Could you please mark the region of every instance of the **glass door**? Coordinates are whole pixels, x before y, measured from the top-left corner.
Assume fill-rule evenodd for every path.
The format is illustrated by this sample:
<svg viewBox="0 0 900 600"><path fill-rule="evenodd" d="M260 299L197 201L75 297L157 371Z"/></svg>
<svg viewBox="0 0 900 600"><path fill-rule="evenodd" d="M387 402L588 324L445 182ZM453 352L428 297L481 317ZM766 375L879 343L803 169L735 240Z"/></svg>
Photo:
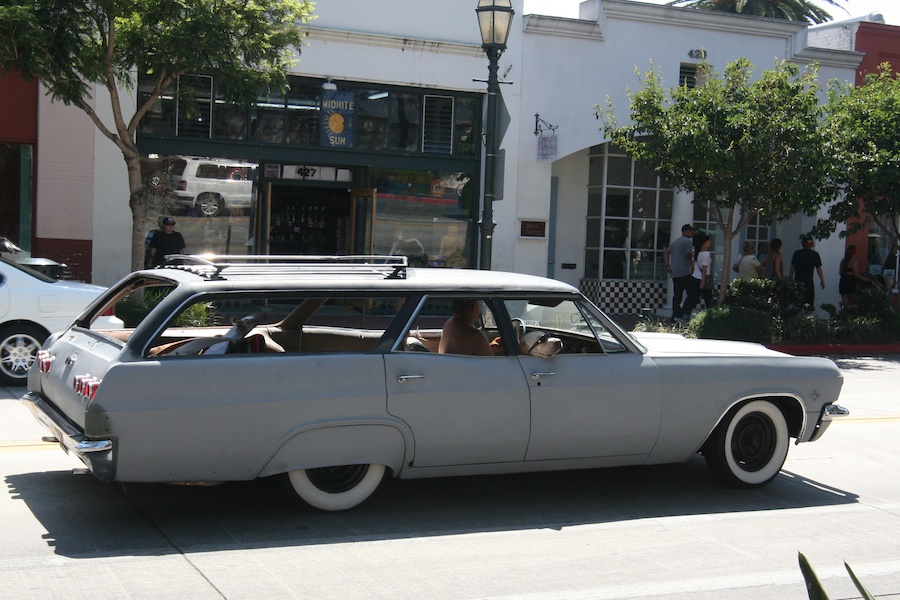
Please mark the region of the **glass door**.
<svg viewBox="0 0 900 600"><path fill-rule="evenodd" d="M351 191L351 216L349 246L349 254L375 255L375 221L377 190L373 188L358 188Z"/></svg>

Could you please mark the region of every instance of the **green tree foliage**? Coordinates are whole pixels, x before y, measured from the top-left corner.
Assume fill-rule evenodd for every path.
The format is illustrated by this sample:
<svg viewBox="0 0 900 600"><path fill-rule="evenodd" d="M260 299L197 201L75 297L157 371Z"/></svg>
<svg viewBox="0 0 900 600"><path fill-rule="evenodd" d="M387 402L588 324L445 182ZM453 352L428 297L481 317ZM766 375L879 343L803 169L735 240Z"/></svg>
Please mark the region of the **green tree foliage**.
<svg viewBox="0 0 900 600"><path fill-rule="evenodd" d="M619 126L610 99L605 107L595 106L596 115L603 120L605 135L629 154L673 185L694 194L694 202L710 212L724 236L724 264L730 265L732 240L758 213L773 220L786 219L800 212L812 215L830 198L828 193L822 193L832 164L825 149L821 119L823 110L818 101L817 69L809 68L801 72L796 65L782 61L753 81L751 62L740 59L726 66L723 77L713 74L708 65L701 65L697 87L664 88L658 74L652 70L639 78L644 89L629 93L631 124ZM728 276L727 269L721 274L720 301L724 298Z"/></svg>
<svg viewBox="0 0 900 600"><path fill-rule="evenodd" d="M0 5L0 74L14 69L27 78L39 78L55 101L78 107L88 115L100 132L120 148L127 166L133 222L132 241L132 269L143 267L144 221L146 213L146 195L142 194L141 162L135 138L139 122L161 95L171 89L179 76L201 72L231 83L225 98L234 103L249 104L259 95L282 89L296 49L302 42L301 25L312 18L313 3L308 0L4 0ZM120 90L133 91L137 72L145 74L157 83L151 96L131 114L133 98L121 98ZM108 93L112 116L107 123L95 111L94 103L104 99L95 93L103 88Z"/></svg>
<svg viewBox="0 0 900 600"><path fill-rule="evenodd" d="M674 0L668 5L683 6L696 9L730 13L818 24L832 20L832 15L809 0ZM835 6L841 6L834 0L821 0Z"/></svg>
<svg viewBox="0 0 900 600"><path fill-rule="evenodd" d="M883 63L876 72L866 75L865 85L857 87L847 84L833 83L829 92L827 135L839 159L840 171L835 174L836 181L845 185L846 194L842 200L829 208L828 218L819 221L812 233L821 240L834 232L837 227L848 223L847 231L852 232L868 219L878 224L891 238L895 249L900 243L897 220L900 215L900 81L888 63Z"/></svg>

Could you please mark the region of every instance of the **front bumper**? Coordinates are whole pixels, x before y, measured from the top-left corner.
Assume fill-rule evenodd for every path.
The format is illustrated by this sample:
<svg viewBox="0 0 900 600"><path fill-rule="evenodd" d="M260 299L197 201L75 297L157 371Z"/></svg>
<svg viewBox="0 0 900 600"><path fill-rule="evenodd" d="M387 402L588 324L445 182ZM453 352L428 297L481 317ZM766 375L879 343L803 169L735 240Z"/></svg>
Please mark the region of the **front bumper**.
<svg viewBox="0 0 900 600"><path fill-rule="evenodd" d="M58 443L67 454L71 453L78 457L90 470L97 478L103 481L112 481L114 477L113 444L112 440L96 440L90 439L73 425L58 411L38 393L28 392L21 400L31 412L35 419L50 431L53 436L42 438L46 441Z"/></svg>
<svg viewBox="0 0 900 600"><path fill-rule="evenodd" d="M833 420L849 416L850 411L842 406L837 404L828 404L822 408L818 421L810 438L809 441L814 441L818 439L822 436Z"/></svg>

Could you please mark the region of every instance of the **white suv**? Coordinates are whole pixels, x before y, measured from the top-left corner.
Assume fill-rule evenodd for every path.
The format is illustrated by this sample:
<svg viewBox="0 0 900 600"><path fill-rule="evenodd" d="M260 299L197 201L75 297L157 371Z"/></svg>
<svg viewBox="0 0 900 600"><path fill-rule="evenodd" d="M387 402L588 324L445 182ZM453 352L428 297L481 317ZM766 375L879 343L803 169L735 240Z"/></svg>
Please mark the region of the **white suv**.
<svg viewBox="0 0 900 600"><path fill-rule="evenodd" d="M249 208L253 197L253 184L257 164L210 158L184 157L184 169L179 175L176 169L173 177L175 192L183 206L192 210L197 208L202 215L213 216L221 213L224 209Z"/></svg>

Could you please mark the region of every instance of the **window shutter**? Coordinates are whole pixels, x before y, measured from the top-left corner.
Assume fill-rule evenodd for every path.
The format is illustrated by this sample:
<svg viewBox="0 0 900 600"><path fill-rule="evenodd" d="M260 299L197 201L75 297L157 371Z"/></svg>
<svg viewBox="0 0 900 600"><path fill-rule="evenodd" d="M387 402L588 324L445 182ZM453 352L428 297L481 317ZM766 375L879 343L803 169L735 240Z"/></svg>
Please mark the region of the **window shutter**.
<svg viewBox="0 0 900 600"><path fill-rule="evenodd" d="M453 126L454 119L453 117L454 105L452 97L426 95L424 99L423 142L422 147L424 152L447 154L452 154Z"/></svg>

